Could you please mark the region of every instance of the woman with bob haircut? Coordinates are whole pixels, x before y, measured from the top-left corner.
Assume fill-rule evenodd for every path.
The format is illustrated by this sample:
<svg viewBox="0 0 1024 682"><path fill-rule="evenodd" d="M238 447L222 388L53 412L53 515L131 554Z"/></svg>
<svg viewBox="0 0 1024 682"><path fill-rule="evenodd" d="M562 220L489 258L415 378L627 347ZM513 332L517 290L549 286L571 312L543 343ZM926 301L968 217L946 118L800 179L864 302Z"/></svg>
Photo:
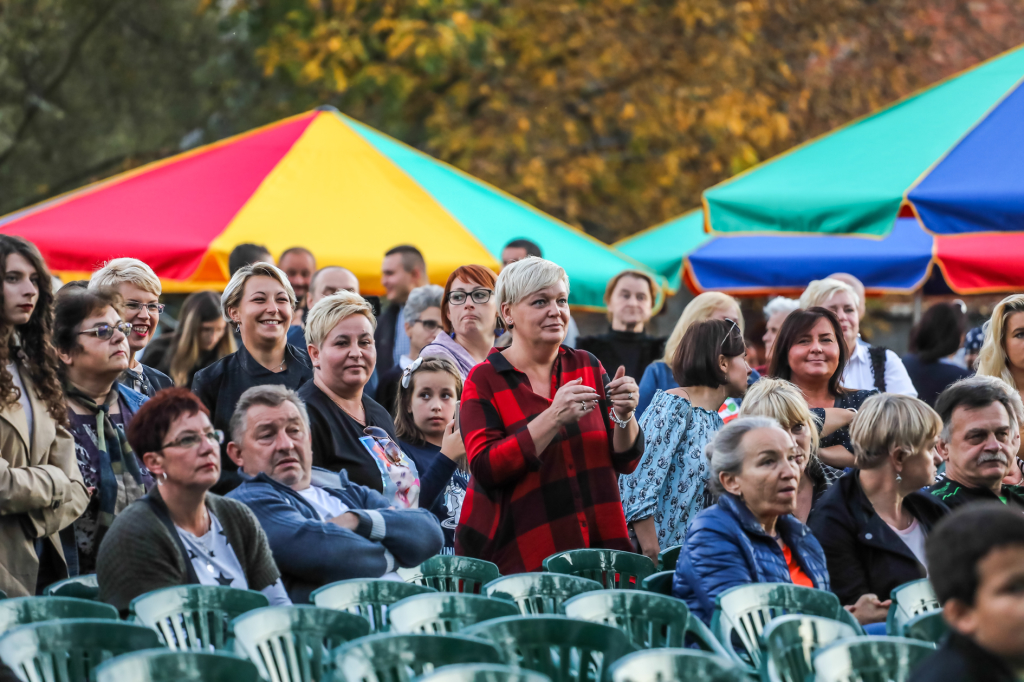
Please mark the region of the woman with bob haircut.
<svg viewBox="0 0 1024 682"><path fill-rule="evenodd" d="M506 266L497 280L496 291L502 321L513 337L509 348L494 351L470 372L463 390L460 422L472 476L455 537L456 553L495 562L503 574L539 570L545 558L558 551L583 548L631 549L616 476L633 472L643 452L644 440L635 417L638 387L620 366L611 380L593 355L562 345L569 317L569 282L564 270L550 261L530 256Z"/></svg>
<svg viewBox="0 0 1024 682"><path fill-rule="evenodd" d="M963 343L966 330L966 319L963 302L939 302L928 308L910 334L910 352L901 359L918 392L918 397L933 408L938 396L945 388L959 380L971 376L973 372L955 363L953 359Z"/></svg>
<svg viewBox="0 0 1024 682"><path fill-rule="evenodd" d="M145 359L154 366L169 375L177 386L190 387L195 373L237 350L233 334L228 331L220 303L220 295L212 291L200 291L189 295L185 300L180 311L178 327L173 333L166 333L153 340L146 349Z"/></svg>
<svg viewBox="0 0 1024 682"><path fill-rule="evenodd" d="M710 483L717 496L717 503L701 512L693 522L680 553L673 580L672 596L685 600L694 615L709 624L717 596L731 588L754 583L788 583L825 590L831 588L824 552L809 528L794 517L800 476L799 454L791 436L775 420L765 417L740 417L719 430L706 452L711 470Z"/></svg>
<svg viewBox="0 0 1024 682"><path fill-rule="evenodd" d="M604 296L610 328L605 334L579 338L576 348L593 353L605 367L625 366L628 376L641 377L652 362L662 357L665 339L653 337L645 333L645 327L651 318L659 289L654 279L646 273L636 270L622 270L609 281Z"/></svg>
<svg viewBox="0 0 1024 682"><path fill-rule="evenodd" d="M831 578L831 588L845 606L858 605L851 611L863 625L885 621L891 591L902 584L928 576L924 538L949 510L939 499L920 489L933 484L941 460L935 449L943 423L933 409L918 399L896 394L872 395L863 403L850 428L855 452L855 470L845 474L822 498L811 514L809 524L824 549Z"/></svg>
<svg viewBox="0 0 1024 682"><path fill-rule="evenodd" d="M703 450L723 424L718 411L727 397L741 398L746 391L749 368L745 361L745 345L738 326L732 321L708 320L696 323L688 329L677 349L672 367L674 376L681 387L658 392L639 423L648 445L637 469L630 474L619 477L619 487L627 522L631 524L641 551L657 564L657 557L662 548L683 544L691 520L709 504L707 490L708 470Z"/></svg>
<svg viewBox="0 0 1024 682"><path fill-rule="evenodd" d="M457 268L448 278L441 303L441 316L442 328L433 341L422 348L420 357L442 357L454 362L465 380L472 367L484 361L495 342L495 332L499 328L498 305L494 298L496 282L496 275L489 269L479 265L467 265Z"/></svg>
<svg viewBox="0 0 1024 682"><path fill-rule="evenodd" d="M214 428L226 432L236 404L246 389L260 385L280 385L296 390L312 379L313 373L303 353L287 343L287 334L296 307L296 298L285 274L269 263L257 262L241 268L233 275L221 297L222 311L240 333L242 344L237 350L194 374L192 389L209 411ZM240 483L235 464L222 448L222 480L213 490L218 494L226 494Z"/></svg>

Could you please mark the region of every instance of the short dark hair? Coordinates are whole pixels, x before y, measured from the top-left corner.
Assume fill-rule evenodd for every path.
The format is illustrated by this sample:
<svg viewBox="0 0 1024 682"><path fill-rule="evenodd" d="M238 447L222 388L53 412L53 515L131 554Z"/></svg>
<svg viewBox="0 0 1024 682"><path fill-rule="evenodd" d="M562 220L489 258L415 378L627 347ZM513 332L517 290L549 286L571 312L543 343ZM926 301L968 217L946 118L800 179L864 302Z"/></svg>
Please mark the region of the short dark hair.
<svg viewBox="0 0 1024 682"><path fill-rule="evenodd" d="M805 310L796 310L787 316L773 345L772 356L768 371L769 376L792 382L792 369L789 364L788 355L791 348L801 337L809 332L820 319L826 318L832 327L839 351L839 360L837 368L829 380L828 387L830 394L837 396L847 393L840 382L848 360L848 352L839 320L833 312L821 307L812 307Z"/></svg>
<svg viewBox="0 0 1024 682"><path fill-rule="evenodd" d="M937 397L935 404L935 410L939 415L943 423L943 432L944 438L948 438L953 413L959 407L964 407L968 409L977 409L986 407L996 402L1002 404L1008 415L1011 422L1016 423L1017 419L1015 410L1010 398L1006 391L1000 388L999 382L993 381L987 377L968 377L950 385Z"/></svg>
<svg viewBox="0 0 1024 682"><path fill-rule="evenodd" d="M278 259L278 265L289 255L294 254L301 254L306 255L313 259L314 264L312 269L316 272L316 256L308 249L301 246L296 246L287 249L281 253Z"/></svg>
<svg viewBox="0 0 1024 682"><path fill-rule="evenodd" d="M115 290L105 287L90 289L68 284L61 288L57 295L54 309L53 342L55 348L60 352L71 355L83 349L79 340L80 326L85 319L111 306L120 314L122 299Z"/></svg>
<svg viewBox="0 0 1024 682"><path fill-rule="evenodd" d="M681 386L705 386L715 389L729 380L719 365L719 356L734 357L745 354L745 345L739 327L735 322L719 320L707 320L690 325L684 335L674 355L671 367L674 379Z"/></svg>
<svg viewBox="0 0 1024 682"><path fill-rule="evenodd" d="M977 569L978 563L994 550L1008 546L1024 546L1024 516L1016 509L993 501L974 503L960 507L939 522L928 535L926 542L926 555L930 580L940 603L944 604L948 600L954 598L969 606L973 606L980 581Z"/></svg>
<svg viewBox="0 0 1024 682"><path fill-rule="evenodd" d="M922 363L933 363L956 352L959 348L966 328L966 318L959 305L948 303L936 303L925 311L919 323L912 329L909 342L909 350L916 353Z"/></svg>
<svg viewBox="0 0 1024 682"><path fill-rule="evenodd" d="M241 268L259 261L262 255L270 253L266 246L250 243L238 244L231 252L228 261L229 272L232 276Z"/></svg>
<svg viewBox="0 0 1024 682"><path fill-rule="evenodd" d="M502 250L510 248L521 248L526 251L527 255L542 258L542 251L539 245L532 241L524 238L518 238L507 243Z"/></svg>
<svg viewBox="0 0 1024 682"><path fill-rule="evenodd" d="M401 255L402 265L406 272L412 272L416 267L420 268L424 276L426 275L426 266L424 258L421 252L415 247L411 245L400 245L392 248L385 253L385 257L397 254Z"/></svg>
<svg viewBox="0 0 1024 682"><path fill-rule="evenodd" d="M209 411L194 393L184 387L161 389L150 399L142 404L129 423L126 434L133 451L139 457L148 452L156 452L161 449L173 422L184 414L191 416L201 412L209 416Z"/></svg>

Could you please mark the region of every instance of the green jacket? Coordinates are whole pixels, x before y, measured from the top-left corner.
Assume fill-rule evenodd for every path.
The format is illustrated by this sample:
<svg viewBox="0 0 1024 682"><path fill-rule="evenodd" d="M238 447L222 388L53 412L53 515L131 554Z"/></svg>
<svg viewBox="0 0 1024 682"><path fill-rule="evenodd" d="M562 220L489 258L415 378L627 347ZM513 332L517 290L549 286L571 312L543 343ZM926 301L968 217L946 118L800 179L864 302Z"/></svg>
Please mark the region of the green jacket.
<svg viewBox="0 0 1024 682"><path fill-rule="evenodd" d="M929 487L928 491L951 509L959 507L972 502L987 501L999 501L1024 508L1024 486L1014 485L1003 485L1000 497L991 490L986 488L969 488L951 479L946 478Z"/></svg>

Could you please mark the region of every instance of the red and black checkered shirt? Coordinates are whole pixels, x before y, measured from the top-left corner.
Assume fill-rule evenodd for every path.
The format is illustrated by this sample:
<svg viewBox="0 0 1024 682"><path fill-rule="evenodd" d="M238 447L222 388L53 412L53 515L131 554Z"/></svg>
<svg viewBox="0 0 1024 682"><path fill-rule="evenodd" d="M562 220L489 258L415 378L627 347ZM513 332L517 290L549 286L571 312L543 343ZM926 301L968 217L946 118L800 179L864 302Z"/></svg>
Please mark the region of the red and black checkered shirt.
<svg viewBox="0 0 1024 682"><path fill-rule="evenodd" d="M561 346L552 373L551 396L560 387L580 377L600 395L599 407L575 423L563 427L543 452L537 452L527 424L552 405L552 401L533 392L526 374L512 366L496 348L484 362L473 368L466 380L461 400L460 425L469 461L471 478L456 532L455 553L495 562L503 574L540 570L544 559L555 552L583 548L631 549L616 476L634 471L644 451L642 432L630 449L622 453L613 452L613 424L609 418L610 403L604 391L609 378L598 360L590 353Z"/></svg>

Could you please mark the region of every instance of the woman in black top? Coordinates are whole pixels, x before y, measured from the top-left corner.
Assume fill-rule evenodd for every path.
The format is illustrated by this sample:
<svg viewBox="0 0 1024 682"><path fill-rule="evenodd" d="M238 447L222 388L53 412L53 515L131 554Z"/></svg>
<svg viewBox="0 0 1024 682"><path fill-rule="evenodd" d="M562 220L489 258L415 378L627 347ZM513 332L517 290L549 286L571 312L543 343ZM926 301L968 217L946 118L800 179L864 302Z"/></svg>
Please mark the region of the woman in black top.
<svg viewBox="0 0 1024 682"><path fill-rule="evenodd" d="M957 353L964 339L966 328L966 320L960 303L937 303L925 311L920 322L912 330L910 338L910 353L902 358L905 368L918 393L919 398L933 407L939 394L952 383L972 375L971 371L953 363L950 358Z"/></svg>
<svg viewBox="0 0 1024 682"><path fill-rule="evenodd" d="M579 338L577 349L588 351L597 357L610 373L614 373L619 366L625 367L625 376L640 377L650 363L660 359L664 352L665 339L652 337L644 333L644 327L650 319L657 293L657 286L654 280L645 273L634 270L624 270L608 282L604 298L611 329L604 334Z"/></svg>

